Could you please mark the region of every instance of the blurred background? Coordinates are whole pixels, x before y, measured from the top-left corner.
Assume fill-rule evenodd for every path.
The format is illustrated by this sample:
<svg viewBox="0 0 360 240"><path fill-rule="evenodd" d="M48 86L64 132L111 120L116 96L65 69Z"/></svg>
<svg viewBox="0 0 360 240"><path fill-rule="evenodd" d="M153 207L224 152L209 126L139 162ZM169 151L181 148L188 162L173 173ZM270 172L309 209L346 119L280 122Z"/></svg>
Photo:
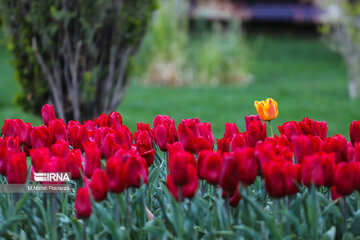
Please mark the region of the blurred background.
<svg viewBox="0 0 360 240"><path fill-rule="evenodd" d="M307 117L328 122L329 136L339 133L348 137L348 131L351 121L355 119L360 120L359 99L357 95L360 61L360 21L360 1L344 0L319 0L319 2L306 0L159 0L151 13L137 49L129 59L126 70L127 83L126 90L116 110L122 114L124 123L134 132L137 122L151 123L156 114L169 115L178 121L183 118L199 117L201 121L211 122L215 137L220 138L224 131L224 122L235 122L242 131L245 127L244 115L255 114L254 100L264 100L270 96L279 103L279 116L274 122L279 125L286 121L299 120ZM26 88L19 78L20 62L26 61L23 55L19 57L14 50L18 41L30 41L18 37L12 29L18 29L20 24L11 24L12 13L7 10L17 8L3 0L1 13L3 18L2 23L4 31L1 35L0 54L0 121L2 122L7 118L21 118L34 124L40 124L39 111L35 114L28 111L30 107L23 103L34 97L28 93L22 98L16 94L26 93ZM60 24L65 15L52 13L56 24ZM79 76L85 79L95 71L94 68ZM48 7L49 12L65 8L56 5ZM40 48L46 41L39 37ZM56 45L50 45L55 49L62 49ZM52 102L50 97L45 103ZM43 52L44 57L50 55ZM61 60L60 65L65 63Z"/></svg>

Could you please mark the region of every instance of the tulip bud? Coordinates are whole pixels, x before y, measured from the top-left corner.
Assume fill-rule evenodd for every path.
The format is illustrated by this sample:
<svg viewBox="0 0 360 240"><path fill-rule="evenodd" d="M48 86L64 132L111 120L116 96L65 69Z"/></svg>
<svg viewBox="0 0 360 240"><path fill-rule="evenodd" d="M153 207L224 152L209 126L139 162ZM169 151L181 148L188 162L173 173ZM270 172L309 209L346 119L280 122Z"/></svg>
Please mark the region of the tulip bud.
<svg viewBox="0 0 360 240"><path fill-rule="evenodd" d="M219 181L221 188L229 194L233 194L239 182L238 164L238 160L234 154L232 153L226 153L224 156L223 166L222 169Z"/></svg>
<svg viewBox="0 0 360 240"><path fill-rule="evenodd" d="M166 184L167 182L167 187L170 192L176 200L181 201L185 198L193 198L195 194L198 187L198 177L196 171L196 169L194 165L189 163L188 165L187 163L187 171L188 175L186 184L181 186L175 184L174 182L171 174L168 174ZM180 198L179 193L180 192L182 197Z"/></svg>
<svg viewBox="0 0 360 240"><path fill-rule="evenodd" d="M327 138L322 142L320 146L320 150L326 152L333 152L335 153L335 157L336 163L339 163L344 161L348 161L348 154L347 141L344 136L339 135L335 135L335 136Z"/></svg>
<svg viewBox="0 0 360 240"><path fill-rule="evenodd" d="M351 123L350 128L350 137L352 145L355 146L355 142L356 143L360 142L360 121L355 121L355 120Z"/></svg>
<svg viewBox="0 0 360 240"><path fill-rule="evenodd" d="M9 184L23 184L26 182L27 178L27 169L26 156L24 152L20 152L18 153L14 153L9 157L7 165L7 180Z"/></svg>
<svg viewBox="0 0 360 240"><path fill-rule="evenodd" d="M226 122L225 125L225 130L224 137L230 139L230 140L235 136L233 135L239 134L239 131L235 123L230 123Z"/></svg>
<svg viewBox="0 0 360 240"><path fill-rule="evenodd" d="M139 188L142 182L146 184L147 182L148 176L148 172L147 165L145 159L137 155L137 154L132 153L125 159L124 166L124 179L125 185L127 188L134 187Z"/></svg>
<svg viewBox="0 0 360 240"><path fill-rule="evenodd" d="M82 155L82 153L80 149L74 149L69 152L68 151L67 164L67 169L71 174L71 179L76 180L81 178L81 174L83 171L83 162L85 162L85 160Z"/></svg>
<svg viewBox="0 0 360 240"><path fill-rule="evenodd" d="M258 116L260 115L251 115L249 116L245 115L245 128L247 132L248 128L248 127L251 122L256 121L261 121L260 117Z"/></svg>
<svg viewBox="0 0 360 240"><path fill-rule="evenodd" d="M108 190L108 184L106 176L104 172L101 168L97 168L93 173L91 177L91 180L89 185L91 190L92 195L95 201L99 202L105 199L106 199Z"/></svg>
<svg viewBox="0 0 360 240"><path fill-rule="evenodd" d="M50 105L46 104L42 107L41 112L41 114L43 121L46 126L48 126L48 124L51 120L55 120L56 118L53 106L52 104Z"/></svg>
<svg viewBox="0 0 360 240"><path fill-rule="evenodd" d="M265 186L268 193L270 197L277 198L281 198L285 196L286 196L286 188L285 175L282 166L282 164L276 161L272 161L274 162L266 162L264 165L264 170Z"/></svg>
<svg viewBox="0 0 360 240"><path fill-rule="evenodd" d="M254 183L257 177L258 165L257 161L255 157L255 152L253 148L246 147L238 150L234 152L235 155L239 162L238 163L238 169L239 179L242 183L246 185L250 185Z"/></svg>
<svg viewBox="0 0 360 240"><path fill-rule="evenodd" d="M115 129L116 129L120 126L122 125L122 119L121 115L117 112L111 112L109 115L109 127Z"/></svg>
<svg viewBox="0 0 360 240"><path fill-rule="evenodd" d="M94 119L95 124L96 122L97 127L109 127L109 117L104 113L102 114L98 117L99 118Z"/></svg>
<svg viewBox="0 0 360 240"><path fill-rule="evenodd" d="M49 135L49 144L52 144L59 140L62 140L67 141L67 132L65 122L64 124L63 120L56 119L54 120L49 121L48 125Z"/></svg>
<svg viewBox="0 0 360 240"><path fill-rule="evenodd" d="M351 194L355 189L355 172L352 163L351 163L342 162L337 165L335 173L335 183L336 191L342 196L346 196Z"/></svg>
<svg viewBox="0 0 360 240"><path fill-rule="evenodd" d="M43 126L34 127L30 135L30 140L32 148L36 148L47 147L49 146L49 131L47 127L42 125Z"/></svg>
<svg viewBox="0 0 360 240"><path fill-rule="evenodd" d="M95 142L89 142L85 147L85 175L90 178L92 174L95 170L96 169L101 167L101 160L100 151L98 147Z"/></svg>
<svg viewBox="0 0 360 240"><path fill-rule="evenodd" d="M166 116L159 115L154 118L153 124L154 128L155 140L156 143L162 151L166 151L167 149L166 147L167 143L172 144L178 141L179 139L178 134L175 127L175 123L174 120L167 116Z"/></svg>
<svg viewBox="0 0 360 240"><path fill-rule="evenodd" d="M106 165L106 174L110 191L114 192L115 193L120 193L124 191L125 187L124 177L124 173L123 171L124 165L122 159L113 157L112 157L107 160Z"/></svg>
<svg viewBox="0 0 360 240"><path fill-rule="evenodd" d="M295 121L290 121L292 122L285 122L281 127L279 124L278 129L281 134L283 134L291 141L294 136L297 136L302 135L302 130L299 124Z"/></svg>
<svg viewBox="0 0 360 240"><path fill-rule="evenodd" d="M81 219L86 219L90 217L92 213L92 208L90 200L89 190L86 188L78 188L75 199L75 203L74 207L76 212L76 218Z"/></svg>
<svg viewBox="0 0 360 240"><path fill-rule="evenodd" d="M249 146L251 147L255 147L256 143L260 141L262 142L266 139L267 135L266 130L266 126L265 122L264 124L260 121L252 121L249 125L246 134Z"/></svg>
<svg viewBox="0 0 360 240"><path fill-rule="evenodd" d="M204 150L199 153L198 158L198 174L201 179L205 179L209 184L211 184L215 185L219 183L219 180L223 163L223 161L222 157L220 153L215 153L212 151L208 150Z"/></svg>

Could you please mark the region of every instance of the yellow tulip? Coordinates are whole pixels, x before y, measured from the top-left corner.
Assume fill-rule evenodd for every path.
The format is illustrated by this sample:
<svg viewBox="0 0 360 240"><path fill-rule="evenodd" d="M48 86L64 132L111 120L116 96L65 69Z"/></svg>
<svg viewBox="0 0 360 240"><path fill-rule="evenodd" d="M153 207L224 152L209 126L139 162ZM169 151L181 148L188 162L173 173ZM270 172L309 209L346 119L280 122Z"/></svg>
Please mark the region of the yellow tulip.
<svg viewBox="0 0 360 240"><path fill-rule="evenodd" d="M270 121L276 118L278 114L278 105L276 101L270 98L269 98L265 101L255 101L254 104L258 114L262 120L263 121Z"/></svg>

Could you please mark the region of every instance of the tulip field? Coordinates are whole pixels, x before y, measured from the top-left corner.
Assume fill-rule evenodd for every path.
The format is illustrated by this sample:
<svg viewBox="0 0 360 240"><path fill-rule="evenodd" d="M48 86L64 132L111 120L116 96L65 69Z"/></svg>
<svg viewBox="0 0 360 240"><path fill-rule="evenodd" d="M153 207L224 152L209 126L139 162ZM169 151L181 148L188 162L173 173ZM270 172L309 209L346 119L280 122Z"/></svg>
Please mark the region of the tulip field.
<svg viewBox="0 0 360 240"><path fill-rule="evenodd" d="M265 101L255 101L256 115L245 116L246 131L241 133L235 123L225 123L225 132L222 138L214 140L211 123L202 122L197 118L181 120L177 125L170 116L156 115L152 124L137 122L137 131L132 134L122 122L122 117L119 113L101 114L98 118L81 123L77 121L66 122L56 118L52 105L44 105L41 112L44 125L34 126L19 119L7 119L4 123L0 140L0 161L1 185L21 184L42 185L48 182L34 182L35 173L70 172L72 191L67 193L0 193L0 239L358 239L360 234L360 210L359 206L360 176L360 121L353 121L349 127L350 142L342 135L327 136L327 123L305 117L302 121L290 121L276 127L280 134L274 135L274 127L271 121L279 115L277 102L270 98Z"/></svg>

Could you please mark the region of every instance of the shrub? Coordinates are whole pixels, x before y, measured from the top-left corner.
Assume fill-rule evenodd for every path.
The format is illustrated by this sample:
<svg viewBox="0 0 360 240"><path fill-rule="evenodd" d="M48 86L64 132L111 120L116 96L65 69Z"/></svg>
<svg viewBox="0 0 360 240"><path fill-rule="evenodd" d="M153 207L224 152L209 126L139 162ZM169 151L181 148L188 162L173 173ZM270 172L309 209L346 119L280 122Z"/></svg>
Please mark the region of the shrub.
<svg viewBox="0 0 360 240"><path fill-rule="evenodd" d="M16 101L26 109L38 112L44 102L52 102L60 118L67 119L85 120L104 112L109 112L115 109L122 99L126 89L127 81L127 67L132 55L136 52L143 36L150 16L156 5L156 0L143 1L139 0L127 1L122 0L110 1L103 0L87 1L56 0L42 1L17 1L1 0L1 4L3 21L9 42L9 47L14 57L13 63L16 70L16 78L21 85L22 91Z"/></svg>

